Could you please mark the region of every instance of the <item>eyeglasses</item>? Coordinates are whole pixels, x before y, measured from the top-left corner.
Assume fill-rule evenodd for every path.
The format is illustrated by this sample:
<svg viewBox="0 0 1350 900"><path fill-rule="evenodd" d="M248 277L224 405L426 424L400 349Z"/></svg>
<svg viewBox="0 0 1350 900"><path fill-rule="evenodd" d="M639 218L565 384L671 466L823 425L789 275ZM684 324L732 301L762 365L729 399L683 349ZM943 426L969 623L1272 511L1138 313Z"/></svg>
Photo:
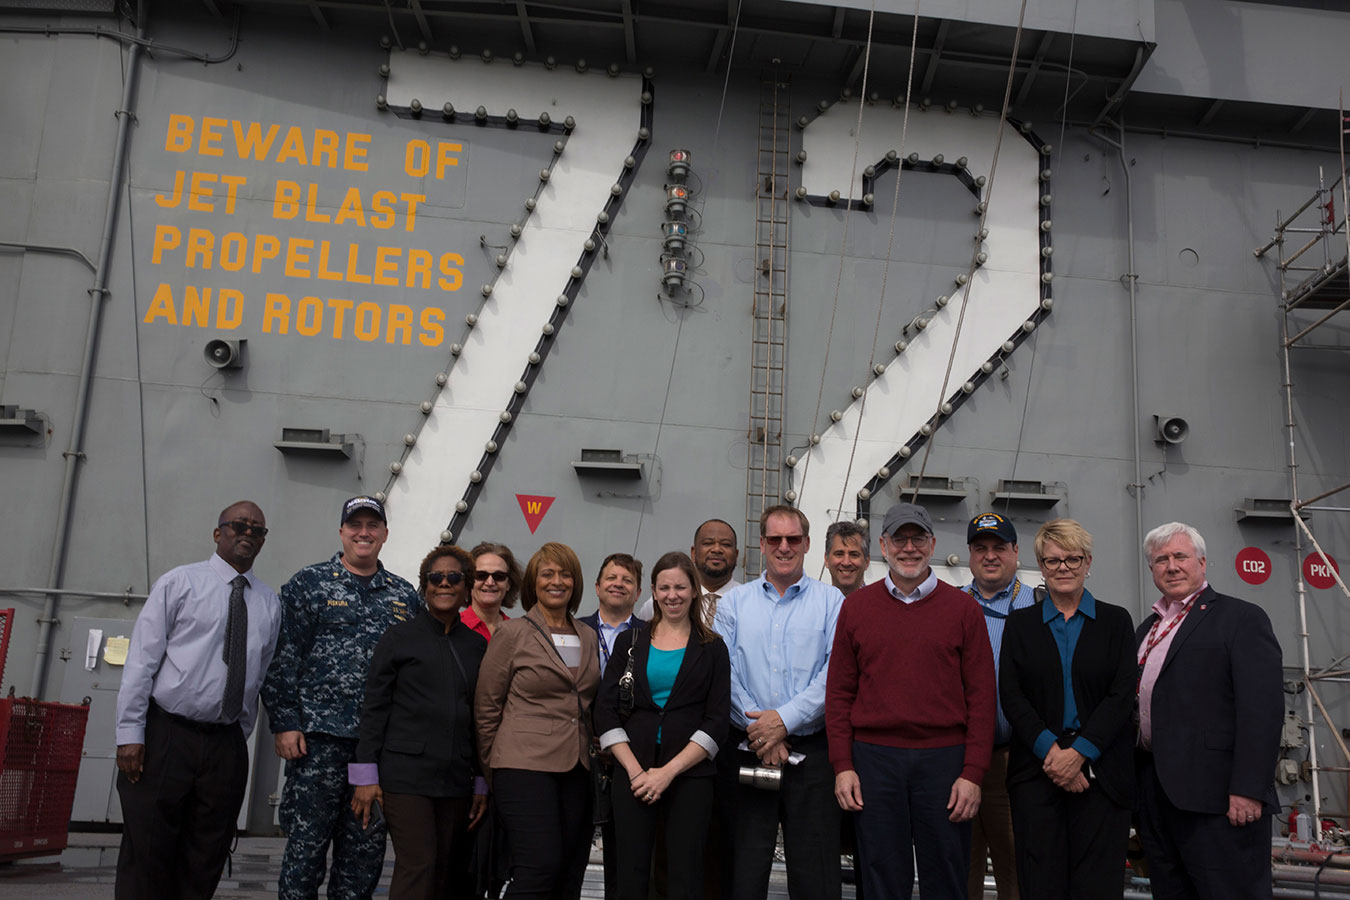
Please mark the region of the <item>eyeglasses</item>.
<svg viewBox="0 0 1350 900"><path fill-rule="evenodd" d="M228 527L238 535L243 535L248 534L259 537L265 537L270 530L266 527L261 525L257 525L241 520L231 520L218 523L218 527Z"/></svg>
<svg viewBox="0 0 1350 900"><path fill-rule="evenodd" d="M892 545L898 548L903 548L907 546L917 549L922 549L927 543L929 539L929 535L923 534L912 536L897 535L890 535L888 539Z"/></svg>
<svg viewBox="0 0 1350 900"><path fill-rule="evenodd" d="M450 586L454 586L458 585L464 581L464 575L461 571L442 572L435 571L427 573L427 581L433 585L438 586L444 583Z"/></svg>
<svg viewBox="0 0 1350 900"><path fill-rule="evenodd" d="M1083 564L1087 557L1080 555L1074 555L1066 557L1047 557L1040 560L1042 566L1048 570L1054 570L1062 567L1069 571L1077 571Z"/></svg>
<svg viewBox="0 0 1350 900"><path fill-rule="evenodd" d="M761 538L768 546L776 547L785 541L789 548L798 548L802 543L805 536L800 534L794 535L766 535Z"/></svg>
<svg viewBox="0 0 1350 900"><path fill-rule="evenodd" d="M476 570L474 573L474 580L479 583L484 583L489 581L498 582L505 582L509 580L509 573L500 571Z"/></svg>

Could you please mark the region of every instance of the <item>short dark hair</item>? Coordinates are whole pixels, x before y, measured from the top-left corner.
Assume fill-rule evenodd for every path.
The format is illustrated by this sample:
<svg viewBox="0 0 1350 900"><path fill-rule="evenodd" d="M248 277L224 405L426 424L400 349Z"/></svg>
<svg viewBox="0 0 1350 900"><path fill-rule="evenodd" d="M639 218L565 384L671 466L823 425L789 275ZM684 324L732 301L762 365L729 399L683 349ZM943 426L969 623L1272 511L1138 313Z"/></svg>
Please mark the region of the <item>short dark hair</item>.
<svg viewBox="0 0 1350 900"><path fill-rule="evenodd" d="M617 565L627 570L634 577L636 584L641 585L643 567L641 561L626 553L612 553L605 558L596 577L596 584L599 584L605 570L611 564Z"/></svg>
<svg viewBox="0 0 1350 900"><path fill-rule="evenodd" d="M657 577L663 572L676 568L685 574L693 590L690 612L691 633L701 643L710 643L716 636L708 627L704 619L702 607L702 600L696 568L691 558L681 551L672 551L661 556L652 569L652 588L654 593ZM653 598L653 611L649 626L653 634L662 620L661 604Z"/></svg>
<svg viewBox="0 0 1350 900"><path fill-rule="evenodd" d="M568 546L559 542L549 542L542 545L533 555L527 564L521 594L521 606L527 612L533 608L537 601L535 587L540 569L547 563L559 566L569 571L573 579L573 589L567 605L568 612L574 614L579 608L584 591L584 577L579 559L574 551Z"/></svg>
<svg viewBox="0 0 1350 900"><path fill-rule="evenodd" d="M697 546L700 533L706 525L715 523L724 525L732 531L733 539L739 548L739 539L735 528L729 523L721 519L713 518L705 521L699 525L696 529L693 540L693 546Z"/></svg>
<svg viewBox="0 0 1350 900"><path fill-rule="evenodd" d="M453 558L459 563L468 585L472 586L473 560L469 553L456 545L447 545L443 544L434 548L425 556L420 565L419 571L418 594L425 600L429 572L438 560L447 557ZM465 605L469 604L470 590L465 589Z"/></svg>
<svg viewBox="0 0 1350 900"><path fill-rule="evenodd" d="M507 588L501 604L502 608L514 608L521 591L523 580L522 570L509 547L500 543L484 541L476 545L469 552L475 565L477 560L485 554L497 555L503 560L507 568Z"/></svg>
<svg viewBox="0 0 1350 900"><path fill-rule="evenodd" d="M858 538L865 558L870 559L869 534L869 528L853 520L841 520L831 524L827 529L825 537L825 553L829 553L834 539L838 538L844 541L853 538Z"/></svg>
<svg viewBox="0 0 1350 900"><path fill-rule="evenodd" d="M784 504L767 507L760 516L759 527L760 537L764 535L769 518L775 515L795 516L801 524L804 537L809 537L809 520L800 509Z"/></svg>

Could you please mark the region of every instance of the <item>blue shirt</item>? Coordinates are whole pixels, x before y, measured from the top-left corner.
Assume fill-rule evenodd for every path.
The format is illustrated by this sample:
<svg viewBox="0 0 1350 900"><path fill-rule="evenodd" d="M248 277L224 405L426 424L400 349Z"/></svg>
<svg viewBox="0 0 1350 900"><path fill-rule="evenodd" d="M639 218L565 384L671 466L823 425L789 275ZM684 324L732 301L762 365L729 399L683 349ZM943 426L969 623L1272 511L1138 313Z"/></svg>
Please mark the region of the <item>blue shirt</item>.
<svg viewBox="0 0 1350 900"><path fill-rule="evenodd" d="M980 593L973 581L963 589L978 601L984 615L994 659L997 688L1002 641L1006 625L1006 618L1011 611L1029 607L1035 604L1034 589L1015 578L1005 588L997 592L993 598L986 600ZM996 692L996 714L995 745L1004 745L1010 742L1013 730L1004 713L999 696ZM1015 585L1019 588L1013 597L1012 589Z"/></svg>
<svg viewBox="0 0 1350 900"><path fill-rule="evenodd" d="M178 567L162 575L154 584L134 626L117 700L116 744L144 744L146 719L151 698L165 711L204 723L225 722L222 712L227 669L223 656L232 580L240 574L215 553L208 560ZM280 606L277 594L249 570L243 596L248 614L245 681L242 711L238 720L245 736L250 734L256 719L259 689L273 655L280 625Z"/></svg>
<svg viewBox="0 0 1350 900"><path fill-rule="evenodd" d="M763 576L723 595L717 610L717 628L729 648L731 663L731 720L737 727L747 729L751 721L745 711L776 710L790 734L804 736L823 729L827 670L843 595L837 588L804 575L782 595Z"/></svg>
<svg viewBox="0 0 1350 900"><path fill-rule="evenodd" d="M612 626L605 622L598 612L596 616L599 651L600 668L602 677L606 669L616 639L619 634L634 627L635 619L631 614L625 621L616 626Z"/></svg>
<svg viewBox="0 0 1350 900"><path fill-rule="evenodd" d="M1042 603L1042 618L1050 629L1058 647L1063 678L1064 710L1062 726L1065 730L1076 729L1081 726L1072 685L1072 662L1077 643L1086 618L1096 619L1095 599L1085 588L1077 610L1067 621L1048 597ZM1096 760L1100 755L1100 750L1080 735L1069 745L1090 760ZM1033 749L1037 756L1044 758L1057 736L1047 728L1037 739Z"/></svg>

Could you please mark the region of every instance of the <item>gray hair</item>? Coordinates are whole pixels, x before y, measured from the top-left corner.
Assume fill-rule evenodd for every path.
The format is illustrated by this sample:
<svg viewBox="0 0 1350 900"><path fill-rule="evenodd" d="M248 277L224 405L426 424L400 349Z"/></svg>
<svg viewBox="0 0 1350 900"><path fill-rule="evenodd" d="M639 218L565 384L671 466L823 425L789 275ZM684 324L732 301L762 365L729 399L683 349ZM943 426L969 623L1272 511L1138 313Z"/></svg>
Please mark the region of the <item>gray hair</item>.
<svg viewBox="0 0 1350 900"><path fill-rule="evenodd" d="M870 560L869 534L867 527L853 520L842 520L832 523L827 529L825 537L825 549L827 554L833 541L837 537L844 541L854 537L859 539L864 557Z"/></svg>
<svg viewBox="0 0 1350 900"><path fill-rule="evenodd" d="M1146 560L1150 562L1157 549L1177 536L1186 536L1192 544L1196 555L1201 558L1207 558L1205 540L1197 530L1191 526L1178 522L1172 522L1153 528L1144 539L1143 550Z"/></svg>

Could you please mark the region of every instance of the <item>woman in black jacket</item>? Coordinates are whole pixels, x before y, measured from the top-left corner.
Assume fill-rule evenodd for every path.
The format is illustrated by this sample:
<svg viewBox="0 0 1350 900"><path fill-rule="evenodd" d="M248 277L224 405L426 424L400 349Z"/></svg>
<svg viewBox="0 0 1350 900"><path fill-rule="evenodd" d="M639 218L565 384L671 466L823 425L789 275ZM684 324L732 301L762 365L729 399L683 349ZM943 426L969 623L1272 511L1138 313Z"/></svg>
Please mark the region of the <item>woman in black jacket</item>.
<svg viewBox="0 0 1350 900"><path fill-rule="evenodd" d="M1123 896L1125 856L1133 794L1133 710L1135 679L1133 621L1126 609L1097 600L1084 586L1092 561L1092 536L1074 519L1058 519L1044 524L1035 538L1035 550L1047 592L1037 605L1013 612L1007 619L1000 659L1000 693L1003 710L1013 729L1007 779L1012 812L1020 896L1037 900L1118 900Z"/></svg>
<svg viewBox="0 0 1350 900"><path fill-rule="evenodd" d="M667 897L671 900L698 900L703 889L703 851L712 808L716 769L713 759L728 736L730 699L730 666L727 646L691 611L699 599L697 574L689 557L681 552L666 553L652 569L654 612L649 625L619 634L596 700L594 716L601 747L614 754L613 813L618 844L618 900L646 900L656 824L664 822L668 864Z"/></svg>
<svg viewBox="0 0 1350 900"><path fill-rule="evenodd" d="M466 832L477 824L486 808L486 784L480 776L473 715L473 699L479 667L488 642L458 620L473 570L472 557L458 546L440 546L427 555L420 566L419 589L426 606L415 618L391 627L376 645L368 676L355 763L349 765L349 780L356 786L351 807L364 826L382 802L396 856L389 895L392 900L445 898L452 874L466 868L469 845Z"/></svg>

